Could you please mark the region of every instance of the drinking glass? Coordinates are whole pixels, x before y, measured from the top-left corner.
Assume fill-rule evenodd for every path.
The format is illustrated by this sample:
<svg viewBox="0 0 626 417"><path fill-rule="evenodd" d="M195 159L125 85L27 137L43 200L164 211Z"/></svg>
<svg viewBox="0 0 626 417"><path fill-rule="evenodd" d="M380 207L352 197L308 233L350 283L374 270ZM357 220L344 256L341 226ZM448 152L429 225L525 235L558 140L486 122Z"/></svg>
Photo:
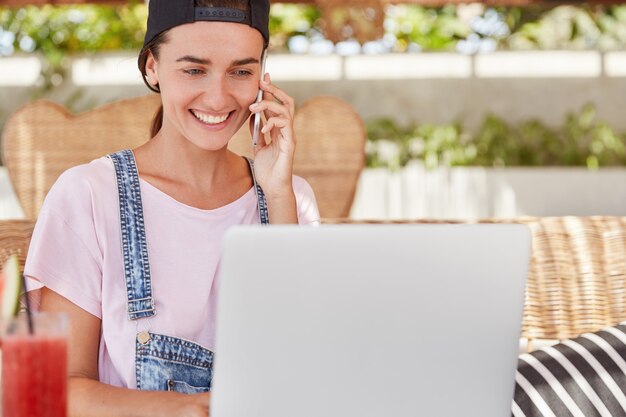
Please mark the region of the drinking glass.
<svg viewBox="0 0 626 417"><path fill-rule="evenodd" d="M2 355L2 401L3 417L66 417L67 407L67 354L68 320L66 315L59 313L36 313L32 315L33 330L31 334L26 314L21 314L13 319L0 323L0 332Z"/></svg>

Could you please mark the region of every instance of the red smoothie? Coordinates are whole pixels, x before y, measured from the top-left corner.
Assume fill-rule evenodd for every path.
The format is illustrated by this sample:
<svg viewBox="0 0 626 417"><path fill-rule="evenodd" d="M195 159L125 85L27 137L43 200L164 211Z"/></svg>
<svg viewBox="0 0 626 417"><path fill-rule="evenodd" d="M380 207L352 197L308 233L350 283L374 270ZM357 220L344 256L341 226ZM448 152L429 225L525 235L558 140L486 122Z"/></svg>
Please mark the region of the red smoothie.
<svg viewBox="0 0 626 417"><path fill-rule="evenodd" d="M3 417L66 417L67 401L67 340L64 336L16 334L6 336L2 341L2 393Z"/></svg>

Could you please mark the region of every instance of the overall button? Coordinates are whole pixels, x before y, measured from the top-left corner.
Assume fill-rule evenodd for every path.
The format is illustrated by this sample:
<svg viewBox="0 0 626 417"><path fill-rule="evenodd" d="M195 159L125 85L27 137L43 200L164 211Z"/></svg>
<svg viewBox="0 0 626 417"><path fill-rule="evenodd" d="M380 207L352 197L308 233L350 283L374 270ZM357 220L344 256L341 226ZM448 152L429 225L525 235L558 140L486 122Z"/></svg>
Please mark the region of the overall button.
<svg viewBox="0 0 626 417"><path fill-rule="evenodd" d="M143 332L138 333L137 338L138 342L143 345L146 345L149 341L150 343L151 337L148 331L141 331Z"/></svg>

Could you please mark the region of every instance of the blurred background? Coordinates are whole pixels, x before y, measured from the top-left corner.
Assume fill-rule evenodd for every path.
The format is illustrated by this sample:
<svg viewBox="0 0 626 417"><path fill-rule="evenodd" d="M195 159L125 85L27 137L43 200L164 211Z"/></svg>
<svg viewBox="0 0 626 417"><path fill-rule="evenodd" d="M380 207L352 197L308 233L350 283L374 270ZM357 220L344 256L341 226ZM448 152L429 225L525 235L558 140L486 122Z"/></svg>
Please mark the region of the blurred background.
<svg viewBox="0 0 626 417"><path fill-rule="evenodd" d="M385 0L314 0L295 2L273 2L271 12L271 42L267 68L274 80L300 103L317 95L330 94L344 99L359 113L367 127L366 168L362 171L350 215L354 219L405 219L428 218L465 219L495 217L586 215L626 215L626 6L613 2L563 2L520 0L463 3L434 0L389 1ZM136 57L143 40L148 7L140 1L61 2L0 0L0 130L11 113L33 99L48 98L77 113L120 99L148 94L136 66ZM5 173L0 176L0 217L22 216Z"/></svg>

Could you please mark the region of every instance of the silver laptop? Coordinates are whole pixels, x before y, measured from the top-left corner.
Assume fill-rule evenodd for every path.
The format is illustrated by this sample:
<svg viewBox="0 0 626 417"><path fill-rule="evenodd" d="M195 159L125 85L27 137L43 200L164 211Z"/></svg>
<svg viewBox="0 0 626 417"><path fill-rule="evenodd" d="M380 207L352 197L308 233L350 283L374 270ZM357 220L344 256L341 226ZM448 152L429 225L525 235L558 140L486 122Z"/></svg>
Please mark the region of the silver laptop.
<svg viewBox="0 0 626 417"><path fill-rule="evenodd" d="M531 238L527 226L518 225L354 225L312 227L235 227L226 237L218 311L217 343L211 411L212 417L510 417Z"/></svg>

